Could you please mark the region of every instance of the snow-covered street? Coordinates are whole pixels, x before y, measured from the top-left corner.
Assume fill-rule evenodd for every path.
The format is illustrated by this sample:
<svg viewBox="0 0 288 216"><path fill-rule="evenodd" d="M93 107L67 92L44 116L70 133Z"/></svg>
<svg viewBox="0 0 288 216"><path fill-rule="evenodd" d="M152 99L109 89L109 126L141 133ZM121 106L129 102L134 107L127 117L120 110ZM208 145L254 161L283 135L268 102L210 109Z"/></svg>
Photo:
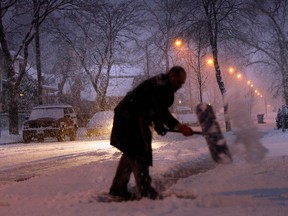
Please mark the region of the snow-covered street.
<svg viewBox="0 0 288 216"><path fill-rule="evenodd" d="M23 143L7 145L0 145L1 156L0 165L1 175L0 173L1 182L12 181L19 181L22 179L27 179L37 175L43 174L49 171L75 166L87 163L87 161L97 161L103 159L108 154L116 150L110 148L108 140L103 140L99 141L79 141L59 143L54 141L54 142L23 144Z"/></svg>
<svg viewBox="0 0 288 216"><path fill-rule="evenodd" d="M154 142L154 166L150 169L154 184L158 187L163 186L184 195L196 196L196 199L181 199L173 196L160 200L143 199L139 201L116 203L97 203L94 198L97 194L108 191L121 153L110 147L108 140L66 142L60 144L56 142L46 142L42 144L30 144L22 148L22 144L1 145L0 162L2 171L21 164L33 164L37 167L40 162L51 160L56 165L57 169L46 170L21 181L8 181L0 183L0 215L68 215L162 215L262 215L287 215L288 209L288 153L287 142L288 134L274 128L274 116L269 123L256 125L261 136L261 142L269 151L264 160L258 163L248 163L245 159L245 151L241 147L241 143L235 144L235 137L233 133L224 133L233 154L233 163L229 165L216 165L211 159L204 139L200 135L187 138L177 134L170 133L163 137L156 136ZM88 156L79 163L67 160L65 166L60 166L63 157L69 158L69 155L76 160L81 155ZM133 176L130 183L131 188L135 185ZM37 157L46 154L42 159ZM26 158L22 155L31 155Z"/></svg>
<svg viewBox="0 0 288 216"><path fill-rule="evenodd" d="M29 143L31 144L17 143L4 145L0 145L0 153L1 151L0 160L0 184L6 183L12 181L22 181L38 175L44 174L50 171L77 166L97 161L110 160L112 156L117 150L111 147L109 143L108 137L102 137L98 140L80 137L78 141L57 142L54 140L49 140L42 143ZM154 144L155 149L160 146L166 143L159 141ZM22 139L19 135L18 140Z"/></svg>

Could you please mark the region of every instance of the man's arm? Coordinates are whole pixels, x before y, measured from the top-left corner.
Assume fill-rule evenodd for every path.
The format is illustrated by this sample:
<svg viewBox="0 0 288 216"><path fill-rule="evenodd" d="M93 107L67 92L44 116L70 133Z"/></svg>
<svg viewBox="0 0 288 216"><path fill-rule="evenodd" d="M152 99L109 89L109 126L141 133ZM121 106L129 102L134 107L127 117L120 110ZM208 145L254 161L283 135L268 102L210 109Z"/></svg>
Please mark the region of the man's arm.
<svg viewBox="0 0 288 216"><path fill-rule="evenodd" d="M163 123L169 127L169 129L173 130L177 130L181 132L184 136L189 136L193 135L193 131L190 127L185 124L180 123L169 111L168 108L163 114Z"/></svg>

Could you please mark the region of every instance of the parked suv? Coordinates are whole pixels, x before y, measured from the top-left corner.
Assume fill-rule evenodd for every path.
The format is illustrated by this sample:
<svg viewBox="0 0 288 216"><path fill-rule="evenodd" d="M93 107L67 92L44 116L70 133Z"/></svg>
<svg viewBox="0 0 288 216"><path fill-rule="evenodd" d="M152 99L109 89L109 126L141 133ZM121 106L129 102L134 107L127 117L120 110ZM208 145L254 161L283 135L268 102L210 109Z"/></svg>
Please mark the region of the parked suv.
<svg viewBox="0 0 288 216"><path fill-rule="evenodd" d="M28 119L24 122L23 127L23 141L28 144L32 139L36 139L40 142L43 142L45 137L56 137L59 142L65 141L65 135L69 136L71 141L74 141L76 138L76 134L78 126L76 114L72 106L68 105L44 105L40 106L34 107Z"/></svg>

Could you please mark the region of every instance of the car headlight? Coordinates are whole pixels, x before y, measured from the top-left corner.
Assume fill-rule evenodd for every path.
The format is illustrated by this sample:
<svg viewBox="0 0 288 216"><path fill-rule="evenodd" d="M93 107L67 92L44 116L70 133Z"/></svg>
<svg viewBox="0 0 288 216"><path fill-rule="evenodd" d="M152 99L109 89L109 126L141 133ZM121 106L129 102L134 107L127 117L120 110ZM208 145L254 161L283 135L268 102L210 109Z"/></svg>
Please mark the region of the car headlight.
<svg viewBox="0 0 288 216"><path fill-rule="evenodd" d="M60 127L63 128L65 127L65 123L64 122L60 122Z"/></svg>

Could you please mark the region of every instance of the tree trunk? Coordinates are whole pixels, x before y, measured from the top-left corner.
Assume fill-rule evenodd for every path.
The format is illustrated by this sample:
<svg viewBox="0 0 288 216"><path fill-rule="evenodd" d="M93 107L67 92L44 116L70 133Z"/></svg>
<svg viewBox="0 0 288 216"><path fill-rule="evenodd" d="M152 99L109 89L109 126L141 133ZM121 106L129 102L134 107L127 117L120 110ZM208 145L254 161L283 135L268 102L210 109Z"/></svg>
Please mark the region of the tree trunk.
<svg viewBox="0 0 288 216"><path fill-rule="evenodd" d="M219 64L218 59L217 49L217 45L212 47L213 58L214 60L214 64L216 75L217 82L222 96L224 99L226 92L225 86L223 81ZM231 124L228 113L228 104L226 104L224 105L224 109L225 123L226 131L231 131Z"/></svg>
<svg viewBox="0 0 288 216"><path fill-rule="evenodd" d="M17 94L17 90L16 90L14 85L16 81L15 77L15 71L13 66L13 62L5 36L2 20L0 17L0 42L4 56L4 60L8 77L8 88L9 96L7 100L8 100L9 118L9 133L11 134L15 134L15 135L19 134L18 125L18 115Z"/></svg>
<svg viewBox="0 0 288 216"><path fill-rule="evenodd" d="M222 96L224 99L226 91L224 83L221 74L221 72L218 60L218 47L217 43L218 37L218 24L216 4L215 1L203 1L204 5L203 4L206 13L207 19L207 25L209 33L209 38L213 56L215 72L216 72L216 76L217 82ZM228 114L228 104L226 104L225 106L224 104L224 109L225 121L226 131L231 131L231 125L230 120Z"/></svg>
<svg viewBox="0 0 288 216"><path fill-rule="evenodd" d="M9 105L9 115L8 113L9 119L9 134L17 135L19 134L18 121L18 112L17 95L17 91L16 89L12 87L12 88L13 89L9 88L9 100L10 98Z"/></svg>
<svg viewBox="0 0 288 216"><path fill-rule="evenodd" d="M146 67L147 79L151 78L150 77L150 64L149 60L150 62L149 57L149 53L148 46L147 43L145 47L146 61Z"/></svg>
<svg viewBox="0 0 288 216"><path fill-rule="evenodd" d="M288 105L288 72L285 73L286 72L282 72L284 73L283 81L283 95L285 104Z"/></svg>
<svg viewBox="0 0 288 216"><path fill-rule="evenodd" d="M35 38L36 64L37 71L38 87L38 104L43 104L43 86L42 73L41 60L40 41L40 34L39 27L40 29L39 22L39 8L38 10L39 4L38 6L37 0L33 0L35 16L36 17L35 26Z"/></svg>
<svg viewBox="0 0 288 216"><path fill-rule="evenodd" d="M43 85L42 72L41 59L40 42L39 33L39 29L38 29L35 36L36 54L36 66L37 70L38 88L38 102L39 104L43 104Z"/></svg>

